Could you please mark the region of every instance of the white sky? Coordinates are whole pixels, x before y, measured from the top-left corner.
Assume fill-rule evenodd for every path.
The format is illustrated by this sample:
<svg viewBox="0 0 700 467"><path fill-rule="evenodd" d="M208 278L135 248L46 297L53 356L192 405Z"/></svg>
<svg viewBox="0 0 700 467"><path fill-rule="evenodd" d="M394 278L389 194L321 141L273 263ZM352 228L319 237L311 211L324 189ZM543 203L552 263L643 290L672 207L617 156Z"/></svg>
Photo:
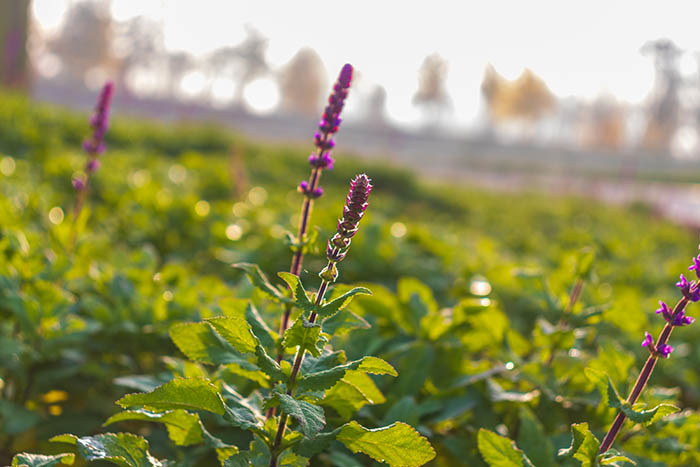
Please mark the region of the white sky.
<svg viewBox="0 0 700 467"><path fill-rule="evenodd" d="M273 66L285 64L301 47L310 46L318 52L326 66L329 78L334 79L344 62L352 63L361 75L357 90L360 95L376 83L386 87L389 115L399 122L414 123L420 114L410 103L417 86L417 71L425 56L436 51L449 61L448 90L453 100L456 122L461 125L472 123L479 110L479 88L485 66L490 63L507 78L515 78L526 66L538 74L556 95L590 99L602 93L611 94L624 101L638 103L645 97L653 82L652 60L638 52L646 41L663 37L671 39L685 51L700 50L700 2L669 0L663 2L596 0L574 2L557 0L521 1L488 0L480 1L432 0L425 2L387 0L323 1L129 0L112 0L112 13L118 21L143 13L162 22L167 49L202 54L222 46L238 44L245 36L245 25L249 24L269 38L268 58ZM41 25L49 29L58 25L68 0L35 0L34 13ZM695 71L695 64L687 59L685 69Z"/></svg>

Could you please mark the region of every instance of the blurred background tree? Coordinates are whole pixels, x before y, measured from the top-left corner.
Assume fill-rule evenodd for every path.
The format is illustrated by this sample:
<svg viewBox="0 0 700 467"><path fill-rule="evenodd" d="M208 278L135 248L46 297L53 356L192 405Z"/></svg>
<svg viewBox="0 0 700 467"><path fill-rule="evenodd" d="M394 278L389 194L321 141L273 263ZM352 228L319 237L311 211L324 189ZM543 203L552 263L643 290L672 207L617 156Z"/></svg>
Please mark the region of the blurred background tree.
<svg viewBox="0 0 700 467"><path fill-rule="evenodd" d="M28 34L28 18L29 0L2 0L0 4L0 85L26 90L29 86L29 75L28 56L26 47Z"/></svg>
<svg viewBox="0 0 700 467"><path fill-rule="evenodd" d="M114 32L108 4L101 2L80 2L72 4L67 13L64 24L59 35L48 43L49 50L60 57L63 65L61 69L64 77L73 80L83 82L89 72L95 72L101 70L104 74L115 65L116 59L113 46ZM134 49L134 53L140 53L140 49Z"/></svg>
<svg viewBox="0 0 700 467"><path fill-rule="evenodd" d="M655 70L655 81L647 113L648 117L646 129L643 139L643 146L650 149L667 149L678 127L679 119L679 90L682 83L679 68L679 58L682 52L673 42L667 39L661 39L648 42L641 49L642 53L653 58Z"/></svg>
<svg viewBox="0 0 700 467"><path fill-rule="evenodd" d="M542 79L530 70L526 68L519 77L511 82L499 74L490 64L485 71L481 87L481 91L487 103L490 120L494 122L513 120L518 120L532 123L553 111L557 104L556 99Z"/></svg>
<svg viewBox="0 0 700 467"><path fill-rule="evenodd" d="M429 124L439 124L446 112L451 109L451 100L447 91L446 81L447 77L448 65L447 61L438 54L434 53L425 58L418 72L418 89L414 95L412 101L414 105L419 107L423 112Z"/></svg>
<svg viewBox="0 0 700 467"><path fill-rule="evenodd" d="M286 112L307 115L314 115L318 113L319 105L326 91L326 86L327 79L323 63L317 52L309 48L303 48L297 52L287 64L283 67L278 76L281 95L280 108Z"/></svg>

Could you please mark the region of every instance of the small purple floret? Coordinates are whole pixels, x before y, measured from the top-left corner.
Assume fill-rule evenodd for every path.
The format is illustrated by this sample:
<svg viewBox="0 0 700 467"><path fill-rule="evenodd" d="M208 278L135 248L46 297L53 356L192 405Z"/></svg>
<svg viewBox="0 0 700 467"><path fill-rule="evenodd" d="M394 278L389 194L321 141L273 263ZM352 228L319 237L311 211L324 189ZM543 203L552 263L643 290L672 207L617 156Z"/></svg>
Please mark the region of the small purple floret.
<svg viewBox="0 0 700 467"><path fill-rule="evenodd" d="M688 270L694 270L698 278L700 278L700 254L692 259L693 263L691 266L689 266Z"/></svg>
<svg viewBox="0 0 700 467"><path fill-rule="evenodd" d="M663 344L657 347L657 352L664 358L668 358L671 353L673 352L674 348L670 345Z"/></svg>
<svg viewBox="0 0 700 467"><path fill-rule="evenodd" d="M666 344L662 344L657 346L654 345L654 340L649 332L645 332L645 338L641 345L643 347L648 347L651 353L656 354L664 358L668 358L673 350L672 346Z"/></svg>
<svg viewBox="0 0 700 467"><path fill-rule="evenodd" d="M91 159L90 159L86 165L85 170L88 172L93 173L97 171L101 165L99 160L95 158Z"/></svg>
<svg viewBox="0 0 700 467"><path fill-rule="evenodd" d="M698 288L695 281L688 282L682 273L681 273L679 282L676 283L676 285L681 291L685 298L693 302L697 302L700 298L700 288Z"/></svg>
<svg viewBox="0 0 700 467"><path fill-rule="evenodd" d="M72 181L73 188L77 191L81 191L85 188L85 184L83 180L80 178L73 178Z"/></svg>

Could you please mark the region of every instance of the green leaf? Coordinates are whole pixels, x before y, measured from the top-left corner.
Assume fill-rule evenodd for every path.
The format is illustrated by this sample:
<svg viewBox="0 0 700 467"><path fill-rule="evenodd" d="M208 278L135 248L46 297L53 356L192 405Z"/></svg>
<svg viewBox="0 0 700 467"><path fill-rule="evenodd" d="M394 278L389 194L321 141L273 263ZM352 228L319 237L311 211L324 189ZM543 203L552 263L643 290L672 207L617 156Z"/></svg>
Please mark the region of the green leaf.
<svg viewBox="0 0 700 467"><path fill-rule="evenodd" d="M245 398L228 385L224 384L223 388L225 396L226 412L225 418L234 426L240 427L245 430L249 430L262 427L264 423L264 418L259 409L250 400Z"/></svg>
<svg viewBox="0 0 700 467"><path fill-rule="evenodd" d="M23 433L39 423L42 419L38 414L27 409L8 400L0 400L0 430L3 434L12 435Z"/></svg>
<svg viewBox="0 0 700 467"><path fill-rule="evenodd" d="M518 431L517 445L521 448L529 459L538 467L552 467L555 465L554 460L554 448L551 441L546 435L542 426L530 409L523 405L520 409L520 423Z"/></svg>
<svg viewBox="0 0 700 467"><path fill-rule="evenodd" d="M325 318L331 317L344 308L351 302L353 297L358 294L371 295L371 291L369 289L362 287L356 287L338 297L323 305L317 310L317 313L320 317Z"/></svg>
<svg viewBox="0 0 700 467"><path fill-rule="evenodd" d="M71 453L60 454L51 456L25 453L16 454L12 460L11 467L50 467L55 466L61 463L70 465L74 463L75 455Z"/></svg>
<svg viewBox="0 0 700 467"><path fill-rule="evenodd" d="M601 396L601 405L610 406L608 396L608 375L602 371L595 369L596 368L586 367L584 371L585 376L595 385L599 392Z"/></svg>
<svg viewBox="0 0 700 467"><path fill-rule="evenodd" d="M353 453L362 452L377 461L386 463L393 467L417 467L425 464L435 457L435 451L426 438L422 436L412 427L400 422L395 423L386 427L374 429L368 429L353 421L341 427L336 439L345 445Z"/></svg>
<svg viewBox="0 0 700 467"><path fill-rule="evenodd" d="M283 302L288 302L290 301L279 289L269 282L268 278L261 270L258 265L249 263L238 263L232 265L233 267L244 271L252 284L259 289L271 296L271 297Z"/></svg>
<svg viewBox="0 0 700 467"><path fill-rule="evenodd" d="M348 370L343 378L324 394L321 404L334 408L343 418L348 419L356 412L365 405L380 404L386 401L385 397L377 387L371 378L366 374L358 370Z"/></svg>
<svg viewBox="0 0 700 467"><path fill-rule="evenodd" d="M623 462L633 464L631 465L636 465L636 462L626 456L620 455L615 449L610 449L604 453L599 454L597 458L597 465L608 465L619 466L618 462Z"/></svg>
<svg viewBox="0 0 700 467"><path fill-rule="evenodd" d="M305 312L314 311L315 307L313 303L309 299L301 281L299 277L288 272L279 272L278 276L286 282L292 292L293 298L293 304Z"/></svg>
<svg viewBox="0 0 700 467"><path fill-rule="evenodd" d="M227 444L218 438L210 434L200 422L200 426L202 431L202 435L206 446L215 450L218 459L221 465L223 466L226 459L239 452L239 450L237 446Z"/></svg>
<svg viewBox="0 0 700 467"><path fill-rule="evenodd" d="M636 423L641 423L647 426L666 416L680 411L680 409L670 404L662 403L651 409L643 410L644 404L637 404L633 407L627 402L622 399L613 384L611 379L607 376L607 388L605 400L607 399L609 406L620 410L632 421Z"/></svg>
<svg viewBox="0 0 700 467"><path fill-rule="evenodd" d="M566 449L561 449L558 453L558 457L573 457L582 462L582 467L594 467L600 448L600 443L589 429L587 423L571 424L572 441L570 447Z"/></svg>
<svg viewBox="0 0 700 467"><path fill-rule="evenodd" d="M662 403L651 409L645 410L638 410L639 405L631 407L628 403L624 402L621 409L630 420L636 423L641 423L648 426L666 416L681 411L678 407L668 404Z"/></svg>
<svg viewBox="0 0 700 467"><path fill-rule="evenodd" d="M515 467L534 466L522 450L517 447L514 441L483 428L481 428L478 433L477 441L478 445L478 449L485 462L492 467Z"/></svg>
<svg viewBox="0 0 700 467"><path fill-rule="evenodd" d="M268 403L269 406L279 406L282 411L299 422L299 426L303 434L307 437L312 437L322 430L325 425L325 419L322 407L304 401L300 401L285 393L277 387Z"/></svg>
<svg viewBox="0 0 700 467"><path fill-rule="evenodd" d="M191 360L204 363L217 365L235 363L240 364L243 359L225 340L218 335L211 325L205 322L198 323L181 323L173 325L170 329L170 337L183 354Z"/></svg>
<svg viewBox="0 0 700 467"><path fill-rule="evenodd" d="M246 451L242 451L226 459L224 463L224 467L249 467L251 464L249 454L250 453Z"/></svg>
<svg viewBox="0 0 700 467"><path fill-rule="evenodd" d="M165 424L170 438L177 446L187 446L202 442L202 431L198 414L193 414L183 410L175 410L159 413L142 410L126 411L118 413L110 417L102 426L107 426L114 423L127 420L136 420L156 422Z"/></svg>
<svg viewBox="0 0 700 467"><path fill-rule="evenodd" d="M376 357L369 356L345 364L336 366L330 369L304 375L298 382L297 388L298 392L315 391L329 389L344 377L347 371L352 370L358 370L370 374L398 376L398 372L387 362Z"/></svg>
<svg viewBox="0 0 700 467"><path fill-rule="evenodd" d="M257 363L261 370L271 378L272 382L285 381L286 377L279 364L275 360L270 357L262 346L258 345L255 352L257 357Z"/></svg>
<svg viewBox="0 0 700 467"><path fill-rule="evenodd" d="M245 353L254 353L259 341L253 334L249 324L246 320L242 318L229 316L230 317L219 317L207 319L207 322L212 325L219 335L220 335L233 347L239 351Z"/></svg>
<svg viewBox="0 0 700 467"><path fill-rule="evenodd" d="M387 362L377 357L371 356L365 356L360 361L360 365L357 370L367 373L378 375L388 375L396 377L398 374L394 367Z"/></svg>
<svg viewBox="0 0 700 467"><path fill-rule="evenodd" d="M298 346L300 352L309 351L315 357L319 357L327 340L325 337L321 336L321 325L314 323L310 323L302 314L294 323L291 327L286 330L284 334L283 345L284 348L293 348Z"/></svg>
<svg viewBox="0 0 700 467"><path fill-rule="evenodd" d="M268 327L253 304L253 303L246 299L227 298L219 301L218 304L225 316L245 319L250 326L254 334L266 348L274 348L277 334Z"/></svg>
<svg viewBox="0 0 700 467"><path fill-rule="evenodd" d="M317 454L326 450L331 446L332 441L336 439L336 436L340 429L340 428L333 431L325 433L319 433L312 437L303 439L293 447L293 451L304 457L310 458Z"/></svg>
<svg viewBox="0 0 700 467"><path fill-rule="evenodd" d="M161 462L151 456L148 450L148 442L142 437L128 433L106 433L93 436L88 436L79 438L72 435L59 435L49 440L53 442L63 442L75 445L80 455L88 461L97 460L105 460L124 467L162 467Z"/></svg>
<svg viewBox="0 0 700 467"><path fill-rule="evenodd" d="M248 302L245 312L245 316L253 331L254 335L258 337L262 345L266 346L269 348L274 348L276 344L277 334L269 328L255 307L252 302Z"/></svg>
<svg viewBox="0 0 700 467"><path fill-rule="evenodd" d="M75 446L77 442L78 438L77 436L70 434L60 434L62 435L57 435L49 439L49 442L59 442L68 444L73 445Z"/></svg>
<svg viewBox="0 0 700 467"><path fill-rule="evenodd" d="M165 411L174 409L203 410L222 415L226 412L221 396L215 387L208 380L176 378L148 393L141 393L129 394L118 400L117 404L124 408L139 406Z"/></svg>
<svg viewBox="0 0 700 467"><path fill-rule="evenodd" d="M333 335L342 335L356 329L368 329L372 327L364 318L350 311L347 311L343 313L338 313L326 319L322 323L323 332Z"/></svg>

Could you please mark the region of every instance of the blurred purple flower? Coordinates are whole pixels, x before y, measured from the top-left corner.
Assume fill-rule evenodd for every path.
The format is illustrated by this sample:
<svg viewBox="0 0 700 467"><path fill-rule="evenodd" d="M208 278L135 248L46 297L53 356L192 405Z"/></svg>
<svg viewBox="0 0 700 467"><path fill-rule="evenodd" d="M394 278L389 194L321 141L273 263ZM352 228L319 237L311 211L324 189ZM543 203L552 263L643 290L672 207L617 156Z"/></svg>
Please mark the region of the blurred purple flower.
<svg viewBox="0 0 700 467"><path fill-rule="evenodd" d="M85 187L85 183L82 178L81 178L76 177L72 179L72 184L73 188L77 191L82 191Z"/></svg>
<svg viewBox="0 0 700 467"><path fill-rule="evenodd" d="M109 113L114 90L114 86L112 82L107 82L103 87L100 94L97 105L93 114L90 119L90 125L93 130L93 135L83 143L83 149L91 155L99 155L105 151L104 137L109 125Z"/></svg>

